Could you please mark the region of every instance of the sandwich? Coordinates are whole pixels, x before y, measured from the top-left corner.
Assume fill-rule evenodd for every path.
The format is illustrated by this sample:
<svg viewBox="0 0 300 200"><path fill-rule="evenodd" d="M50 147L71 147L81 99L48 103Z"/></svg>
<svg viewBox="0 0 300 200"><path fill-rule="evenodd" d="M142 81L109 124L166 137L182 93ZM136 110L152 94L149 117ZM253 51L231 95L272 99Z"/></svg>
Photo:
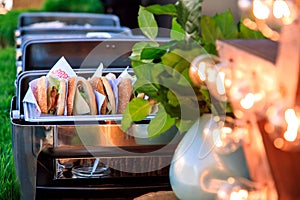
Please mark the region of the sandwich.
<svg viewBox="0 0 300 200"><path fill-rule="evenodd" d="M133 91L133 89L131 81L129 78L122 78L119 83L118 86L118 106L117 113L119 114L123 114L124 111L131 98Z"/></svg>
<svg viewBox="0 0 300 200"><path fill-rule="evenodd" d="M47 100L47 83L46 76L41 76L43 77L38 78L37 83L36 93L36 97L37 103L40 108L42 114L46 114L48 113Z"/></svg>
<svg viewBox="0 0 300 200"><path fill-rule="evenodd" d="M49 114L62 115L64 114L65 106L66 88L66 84L65 80L61 79L57 79L51 76L47 77L43 76L38 79L37 83L37 87L36 98L42 114ZM48 82L48 87L47 84L47 80Z"/></svg>
<svg viewBox="0 0 300 200"><path fill-rule="evenodd" d="M42 114L47 114L64 115L65 109L67 115L93 115L122 114L124 111L131 98L133 91L132 83L130 78L121 78L118 83L114 74L111 73L100 77L94 76L88 80L80 76L68 78L68 84L66 84L66 80L62 79L58 79L51 76L48 77L44 76L40 77L37 82L37 87L36 98ZM96 96L94 91L96 91L106 97L105 98L102 104L97 106ZM98 106L102 106L101 107L98 114Z"/></svg>
<svg viewBox="0 0 300 200"><path fill-rule="evenodd" d="M103 77L92 77L89 81L93 89L101 94L105 96L105 101L104 99L103 103L101 107L101 110L99 114L116 114L116 102L114 93L112 87L110 83L106 77L102 76Z"/></svg>
<svg viewBox="0 0 300 200"><path fill-rule="evenodd" d="M71 77L68 81L68 85L67 106L67 115L95 115L98 113L97 110L96 98L95 97L94 91L90 83L83 77L77 76L79 77Z"/></svg>

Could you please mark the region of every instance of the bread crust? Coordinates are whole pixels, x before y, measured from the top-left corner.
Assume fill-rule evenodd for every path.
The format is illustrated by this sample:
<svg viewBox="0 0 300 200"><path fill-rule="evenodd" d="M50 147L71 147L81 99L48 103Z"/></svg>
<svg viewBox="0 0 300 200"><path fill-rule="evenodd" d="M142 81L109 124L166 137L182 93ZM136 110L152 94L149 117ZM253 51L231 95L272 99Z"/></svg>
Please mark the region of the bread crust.
<svg viewBox="0 0 300 200"><path fill-rule="evenodd" d="M47 91L46 80L46 76L42 76L38 79L37 84L37 88L36 93L37 91L37 95L36 99L39 106L41 110L41 113L46 114L47 114L48 110L47 105Z"/></svg>
<svg viewBox="0 0 300 200"><path fill-rule="evenodd" d="M129 78L125 78L121 80L118 85L118 108L117 112L118 114L122 114L124 111L131 98L132 93L133 89L131 81Z"/></svg>
<svg viewBox="0 0 300 200"><path fill-rule="evenodd" d="M74 97L75 97L76 87L77 84L76 77L71 77L68 81L68 86L67 103L67 115L72 115L73 113Z"/></svg>
<svg viewBox="0 0 300 200"><path fill-rule="evenodd" d="M100 114L106 114L107 106L107 97L105 91L104 86L100 77L93 77L93 78L89 80L90 84L91 84L92 88L101 94L105 96L106 96L105 100L104 100L100 110Z"/></svg>
<svg viewBox="0 0 300 200"><path fill-rule="evenodd" d="M111 108L111 112L109 113L105 113L108 114L116 114L116 102L114 93L110 84L107 78L105 77L101 77L102 82L104 86L105 92L108 99L108 104L110 104Z"/></svg>
<svg viewBox="0 0 300 200"><path fill-rule="evenodd" d="M158 191L156 192L150 192L138 197L137 197L132 200L155 200L153 199L158 200L178 200L178 199L173 191Z"/></svg>

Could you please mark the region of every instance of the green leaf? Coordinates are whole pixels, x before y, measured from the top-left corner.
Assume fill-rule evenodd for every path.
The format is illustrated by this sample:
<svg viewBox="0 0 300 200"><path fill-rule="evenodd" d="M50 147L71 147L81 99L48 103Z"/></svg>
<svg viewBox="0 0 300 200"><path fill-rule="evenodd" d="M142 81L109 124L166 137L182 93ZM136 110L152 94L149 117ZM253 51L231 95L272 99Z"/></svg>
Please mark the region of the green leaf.
<svg viewBox="0 0 300 200"><path fill-rule="evenodd" d="M150 60L156 59L160 59L166 52L170 51L171 48L177 44L177 41L171 40L171 41L160 44L156 43L158 45L151 44L150 42L148 46L146 45L144 46L142 51L140 53L140 59L144 60L145 59L152 59ZM154 43L153 41L152 43Z"/></svg>
<svg viewBox="0 0 300 200"><path fill-rule="evenodd" d="M215 44L209 43L210 44L205 44L204 47L207 52L207 53L215 55L217 55L216 45Z"/></svg>
<svg viewBox="0 0 300 200"><path fill-rule="evenodd" d="M180 133L184 133L188 131L193 124L194 124L195 120L184 120L180 119L182 120L177 120L176 122L176 126L178 129Z"/></svg>
<svg viewBox="0 0 300 200"><path fill-rule="evenodd" d="M172 26L170 34L170 38L173 40L184 40L185 36L185 33L183 29L177 21L176 17L175 19L174 17L172 20Z"/></svg>
<svg viewBox="0 0 300 200"><path fill-rule="evenodd" d="M241 22L239 27L240 29L240 33L239 37L243 39L263 39L265 38L262 33L258 31L252 30L248 28L242 23Z"/></svg>
<svg viewBox="0 0 300 200"><path fill-rule="evenodd" d="M141 59L157 59L162 58L160 57L166 53L166 50L164 49L157 48L153 48L149 47L148 49L146 46L146 49L145 47L141 53Z"/></svg>
<svg viewBox="0 0 300 200"><path fill-rule="evenodd" d="M141 55L143 50L146 48L154 47L158 47L159 45L158 43L150 41L145 41L136 43L135 44L132 48L132 52L130 56L129 57L131 60L132 68L133 68L137 67L146 63L151 63L152 61L152 59L141 59Z"/></svg>
<svg viewBox="0 0 300 200"><path fill-rule="evenodd" d="M173 52L171 52L164 54L161 58L161 62L165 65L173 68L179 61L180 63L181 58L182 60L181 56Z"/></svg>
<svg viewBox="0 0 300 200"><path fill-rule="evenodd" d="M167 94L168 102L169 104L175 107L179 105L179 104L178 100L176 96L173 92L169 90Z"/></svg>
<svg viewBox="0 0 300 200"><path fill-rule="evenodd" d="M49 85L52 86L56 87L57 89L59 87L60 83L59 79L55 78L54 77L50 75L48 78Z"/></svg>
<svg viewBox="0 0 300 200"><path fill-rule="evenodd" d="M131 102L129 102L126 107L122 115L121 126L123 132L124 130L124 132L128 130L133 122L133 121L131 117L128 105Z"/></svg>
<svg viewBox="0 0 300 200"><path fill-rule="evenodd" d="M216 21L217 25L220 29L224 38L227 39L237 38L238 36L238 29L237 25L234 20L234 18L230 11L231 10L228 10L220 14L216 14L214 17L215 21Z"/></svg>
<svg viewBox="0 0 300 200"><path fill-rule="evenodd" d="M158 43L151 41L143 41L135 43L133 47L132 46L132 51L131 56L140 56L142 51L143 51L144 48L149 47L158 47L159 45Z"/></svg>
<svg viewBox="0 0 300 200"><path fill-rule="evenodd" d="M151 83L144 83L146 82L139 79L138 78L134 85L134 90L138 93L144 93L152 99L156 100L157 101L161 101L160 89L161 89L159 85Z"/></svg>
<svg viewBox="0 0 300 200"><path fill-rule="evenodd" d="M134 68L135 76L136 74L137 79L133 86L136 91L145 93L150 97L158 101L162 101L165 99L163 94L162 96L162 87L160 86L161 80L160 82L161 73L165 71L165 66L161 64L155 64L151 63L153 64L145 64L138 67Z"/></svg>
<svg viewBox="0 0 300 200"><path fill-rule="evenodd" d="M137 78L146 83L158 83L158 79L157 78L160 74L162 72L165 70L165 66L161 64L160 64L148 63L150 64L145 64L135 68L134 69L135 74Z"/></svg>
<svg viewBox="0 0 300 200"><path fill-rule="evenodd" d="M199 25L201 17L202 4L203 0L179 0L177 6L177 20L179 24L180 24L187 34L189 40L189 37L193 39L197 38L200 34L200 27Z"/></svg>
<svg viewBox="0 0 300 200"><path fill-rule="evenodd" d="M157 38L158 30L158 26L153 14L145 9L144 7L140 6L140 8L138 14L138 23L140 28L144 35L150 39L151 40L155 40L156 36Z"/></svg>
<svg viewBox="0 0 300 200"><path fill-rule="evenodd" d="M202 35L203 41L205 45L208 44L215 44L216 39L222 39L224 38L220 28L218 26L216 22L212 17L206 16L202 16L201 21Z"/></svg>
<svg viewBox="0 0 300 200"><path fill-rule="evenodd" d="M121 123L122 126L122 130L125 131L131 126L132 122L139 121L143 120L144 119L150 114L152 105L148 101L141 98L134 98L128 103L124 111L123 116Z"/></svg>
<svg viewBox="0 0 300 200"><path fill-rule="evenodd" d="M148 128L148 134L150 138L152 138L161 134L165 132L169 129L174 125L176 121L175 118L170 117L166 112L164 108L160 103L157 115L150 121Z"/></svg>
<svg viewBox="0 0 300 200"><path fill-rule="evenodd" d="M177 12L176 6L173 4L169 4L163 5L155 4L153 5L152 5L145 7L146 10L156 15L166 14L167 15L176 16Z"/></svg>

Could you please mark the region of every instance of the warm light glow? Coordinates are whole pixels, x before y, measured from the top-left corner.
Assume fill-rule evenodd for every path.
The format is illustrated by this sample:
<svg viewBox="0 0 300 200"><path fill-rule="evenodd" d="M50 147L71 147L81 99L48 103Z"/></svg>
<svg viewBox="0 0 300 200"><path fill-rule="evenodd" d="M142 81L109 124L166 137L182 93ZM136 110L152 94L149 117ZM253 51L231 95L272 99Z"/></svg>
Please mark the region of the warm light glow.
<svg viewBox="0 0 300 200"><path fill-rule="evenodd" d="M247 200L248 196L248 191L244 189L241 189L237 191L233 191L230 196L230 200Z"/></svg>
<svg viewBox="0 0 300 200"><path fill-rule="evenodd" d="M232 134L232 130L233 132L232 128L228 127L222 127L221 129L217 129L213 130L213 133L214 143L216 147L222 147L226 145L226 141L224 141L228 138L226 137L233 137L228 135Z"/></svg>
<svg viewBox="0 0 300 200"><path fill-rule="evenodd" d="M275 129L274 125L270 123L266 123L264 126L264 131L265 129L266 133L270 134L274 132L275 130Z"/></svg>
<svg viewBox="0 0 300 200"><path fill-rule="evenodd" d="M287 109L285 112L285 119L287 123L287 129L285 133L284 134L284 139L290 142L292 142L296 140L298 133L299 124L299 120L296 115L295 111L292 109Z"/></svg>
<svg viewBox="0 0 300 200"><path fill-rule="evenodd" d="M235 182L235 178L231 177L230 176L227 180L228 183L230 184L234 184Z"/></svg>
<svg viewBox="0 0 300 200"><path fill-rule="evenodd" d="M245 109L249 109L253 107L255 101L255 97L254 94L250 93L249 93L240 101L240 105Z"/></svg>
<svg viewBox="0 0 300 200"><path fill-rule="evenodd" d="M291 13L289 8L286 2L282 0L275 0L273 6L273 14L275 18L280 19L284 17L290 17Z"/></svg>
<svg viewBox="0 0 300 200"><path fill-rule="evenodd" d="M270 14L270 10L268 6L265 4L261 2L263 1L258 0L254 0L253 3L253 13L256 18L259 19L263 20L268 18Z"/></svg>
<svg viewBox="0 0 300 200"><path fill-rule="evenodd" d="M229 88L232 84L232 80L227 78L224 80L224 84L226 88Z"/></svg>
<svg viewBox="0 0 300 200"><path fill-rule="evenodd" d="M265 25L261 25L260 28L259 28L263 35L267 37L268 38L274 37L273 36L274 32L268 25L264 24Z"/></svg>
<svg viewBox="0 0 300 200"><path fill-rule="evenodd" d="M257 24L255 22L248 18L246 18L243 20L243 24L247 27L252 30L257 30Z"/></svg>
<svg viewBox="0 0 300 200"><path fill-rule="evenodd" d="M240 110L236 109L234 110L234 114L238 119L242 119L244 116L244 112Z"/></svg>
<svg viewBox="0 0 300 200"><path fill-rule="evenodd" d="M284 144L284 140L281 138L276 138L273 143L276 148L281 149L283 148Z"/></svg>
<svg viewBox="0 0 300 200"><path fill-rule="evenodd" d="M232 128L228 127L223 127L222 129L222 133L226 135L227 134L231 134L232 132Z"/></svg>
<svg viewBox="0 0 300 200"><path fill-rule="evenodd" d="M239 0L238 3L239 8L242 9L249 9L247 8L251 7L251 1L249 0Z"/></svg>

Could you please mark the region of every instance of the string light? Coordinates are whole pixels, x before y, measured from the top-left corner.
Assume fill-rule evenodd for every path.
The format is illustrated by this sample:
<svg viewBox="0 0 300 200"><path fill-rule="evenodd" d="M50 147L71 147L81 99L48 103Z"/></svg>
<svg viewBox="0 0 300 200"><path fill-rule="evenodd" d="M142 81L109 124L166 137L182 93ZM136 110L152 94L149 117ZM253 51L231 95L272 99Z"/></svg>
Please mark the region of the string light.
<svg viewBox="0 0 300 200"><path fill-rule="evenodd" d="M275 41L279 40L281 26L290 24L296 19L297 15L297 11L293 1L291 0L239 0L238 5L241 11L243 20L242 19L242 23L247 27L252 30L259 30L266 37L270 39Z"/></svg>

